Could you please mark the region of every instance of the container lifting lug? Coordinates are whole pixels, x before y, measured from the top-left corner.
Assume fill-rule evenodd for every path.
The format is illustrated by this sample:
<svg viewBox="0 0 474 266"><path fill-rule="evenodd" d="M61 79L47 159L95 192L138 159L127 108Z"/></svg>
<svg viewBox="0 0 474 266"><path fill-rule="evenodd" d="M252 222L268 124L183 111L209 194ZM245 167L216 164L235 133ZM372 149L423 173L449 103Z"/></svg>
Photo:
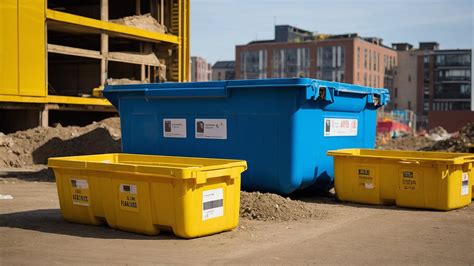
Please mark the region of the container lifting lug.
<svg viewBox="0 0 474 266"><path fill-rule="evenodd" d="M378 94L373 94L373 102L375 107L381 106L381 96Z"/></svg>
<svg viewBox="0 0 474 266"><path fill-rule="evenodd" d="M320 87L322 88L319 88L319 94L318 99L320 99L325 100L326 98L326 89L324 87Z"/></svg>
<svg viewBox="0 0 474 266"><path fill-rule="evenodd" d="M334 102L333 96L331 92L331 89L334 89L329 87L325 87L319 86L316 91L315 100L321 100L330 102Z"/></svg>

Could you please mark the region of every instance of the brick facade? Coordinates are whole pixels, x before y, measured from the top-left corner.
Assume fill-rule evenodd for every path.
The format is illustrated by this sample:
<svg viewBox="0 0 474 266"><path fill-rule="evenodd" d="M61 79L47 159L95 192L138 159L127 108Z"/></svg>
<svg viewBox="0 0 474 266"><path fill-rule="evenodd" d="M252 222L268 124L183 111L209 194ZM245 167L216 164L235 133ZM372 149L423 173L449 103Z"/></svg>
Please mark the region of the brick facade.
<svg viewBox="0 0 474 266"><path fill-rule="evenodd" d="M318 78L318 72L322 71L320 66L318 66L318 48L343 46L344 54L344 78L338 81L374 87L391 87L391 84L386 84L385 79L387 73L386 68L386 61L389 60L392 68L397 62L397 53L390 48L374 43L369 42L359 37L352 38L331 39L293 43L281 43L269 41L256 42L245 45L240 45L236 46L236 64L235 69L236 79L243 79L244 77L242 70L242 53L250 51L266 51L266 58L265 73L267 78L274 78L274 64L273 60L275 51L282 49L301 48L305 48L309 50L309 78ZM357 55L359 52L359 60Z"/></svg>

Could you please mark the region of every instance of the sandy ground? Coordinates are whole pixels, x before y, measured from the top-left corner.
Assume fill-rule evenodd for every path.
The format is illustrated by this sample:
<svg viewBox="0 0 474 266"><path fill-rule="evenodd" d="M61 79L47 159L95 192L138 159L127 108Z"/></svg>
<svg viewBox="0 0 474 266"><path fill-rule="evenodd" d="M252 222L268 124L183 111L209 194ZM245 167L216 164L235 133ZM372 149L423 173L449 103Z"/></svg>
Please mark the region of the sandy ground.
<svg viewBox="0 0 474 266"><path fill-rule="evenodd" d="M239 228L233 231L190 240L179 239L170 234L152 237L117 231L104 226L90 226L68 223L61 219L55 184L51 182L27 181L15 178L0 178L0 193L14 196L12 200L0 200L0 264L34 264L49 265L58 263L79 264L89 263L98 264L208 264L212 263L223 264L260 264L264 263L293 264L323 263L336 264L403 264L409 263L440 264L474 264L474 205L452 212L442 212L404 209L393 207L379 207L339 203L331 198L312 197L301 199L324 215L297 222L266 222L241 219Z"/></svg>

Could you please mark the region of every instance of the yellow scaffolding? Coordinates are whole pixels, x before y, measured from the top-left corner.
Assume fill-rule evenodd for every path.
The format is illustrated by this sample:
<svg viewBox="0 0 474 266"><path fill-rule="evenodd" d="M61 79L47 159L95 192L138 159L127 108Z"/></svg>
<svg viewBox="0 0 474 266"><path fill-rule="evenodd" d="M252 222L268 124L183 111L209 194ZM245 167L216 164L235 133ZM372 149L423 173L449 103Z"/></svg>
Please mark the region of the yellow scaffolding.
<svg viewBox="0 0 474 266"><path fill-rule="evenodd" d="M148 0L157 2L161 8L160 19L162 23L165 18L169 21L167 26L171 33L160 33L125 25L116 24L108 21L108 11L103 16L104 8L108 9L108 0L101 0L101 19L92 18L64 12L47 8L48 0L1 0L0 5L0 102L19 103L88 105L109 106L109 102L105 99L70 96L53 95L48 93L48 53L71 55L87 58L101 59L102 63L101 85L104 85L107 75L107 65L109 61L123 62L131 64L142 65L142 72L146 71L144 65L149 65L153 66L153 62L137 59L125 59L119 56L109 58L108 47L108 37L116 37L147 42L163 47L163 51L171 51L171 56L166 65L168 69L168 80L181 82L187 80L189 72L189 0ZM53 44L48 44L46 36L49 28L66 32L101 34L102 38L101 51L97 51ZM147 0L136 0L137 4ZM104 38L107 42L104 50Z"/></svg>

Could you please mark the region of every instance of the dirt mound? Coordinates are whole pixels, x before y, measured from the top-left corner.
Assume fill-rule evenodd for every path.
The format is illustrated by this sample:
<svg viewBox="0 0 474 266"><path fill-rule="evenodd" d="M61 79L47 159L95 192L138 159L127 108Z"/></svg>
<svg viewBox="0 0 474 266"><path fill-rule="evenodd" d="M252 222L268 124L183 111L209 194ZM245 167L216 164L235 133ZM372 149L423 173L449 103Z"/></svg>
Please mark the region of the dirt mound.
<svg viewBox="0 0 474 266"><path fill-rule="evenodd" d="M112 20L109 20L110 22L125 25L134 27L138 28L155 32L163 33L167 33L167 28L164 26L158 23L156 19L152 17L150 13L146 13L148 14L130 16Z"/></svg>
<svg viewBox="0 0 474 266"><path fill-rule="evenodd" d="M386 143L382 145L381 145L377 147L383 149L388 150L417 150L431 145L435 143L435 141L427 137L422 136L406 135L407 136L402 136L395 139L391 139Z"/></svg>
<svg viewBox="0 0 474 266"><path fill-rule="evenodd" d="M297 200L293 200L275 194L255 192L245 192L241 192L240 209L240 216L245 219L265 221L294 221L311 218L317 216L313 209L306 203Z"/></svg>
<svg viewBox="0 0 474 266"><path fill-rule="evenodd" d="M433 144L423 148L420 150L429 151L437 151L460 152L468 152L468 145L474 143L474 123L470 123L463 127L462 127L458 134L450 138L445 140L441 140L434 143Z"/></svg>
<svg viewBox="0 0 474 266"><path fill-rule="evenodd" d="M82 127L73 126L67 127L63 127L59 125L47 128L39 127L0 136L0 167L23 167L38 164L46 164L48 157L92 154L113 152L117 152L121 151L120 142L121 135L119 118L110 118Z"/></svg>

